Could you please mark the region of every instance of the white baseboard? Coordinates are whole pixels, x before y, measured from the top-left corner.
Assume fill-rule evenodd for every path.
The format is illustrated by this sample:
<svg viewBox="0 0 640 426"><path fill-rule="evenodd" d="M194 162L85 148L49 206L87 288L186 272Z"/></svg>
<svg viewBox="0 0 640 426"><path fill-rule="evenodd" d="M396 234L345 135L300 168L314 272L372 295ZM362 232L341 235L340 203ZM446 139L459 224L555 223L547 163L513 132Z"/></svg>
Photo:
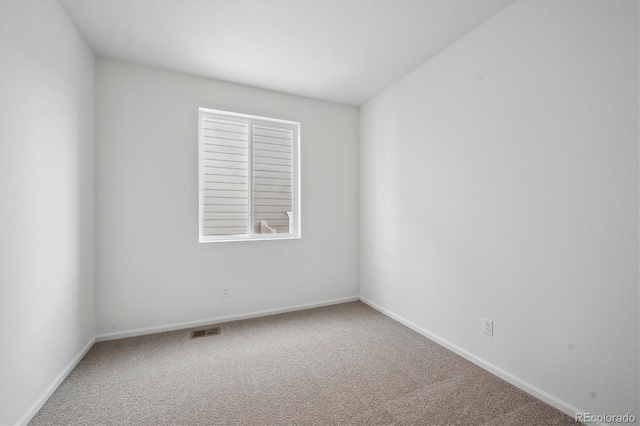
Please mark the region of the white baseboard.
<svg viewBox="0 0 640 426"><path fill-rule="evenodd" d="M244 314L238 314L211 318L160 326L149 327L117 332L106 333L97 335L95 340L98 342L138 336L183 329L197 327L205 325L260 317L301 310L361 300L359 296L352 296L343 298L279 308L256 311Z"/></svg>
<svg viewBox="0 0 640 426"><path fill-rule="evenodd" d="M360 300L374 309L410 328L420 334L448 349L489 372L533 396L538 399L554 407L575 419L576 413L585 413L585 410L581 410L574 406L522 379L496 366L458 346L386 309L367 299L361 296ZM607 426L605 423L600 425Z"/></svg>
<svg viewBox="0 0 640 426"><path fill-rule="evenodd" d="M93 336L80 350L56 377L52 382L21 417L17 420L16 425L27 425L49 398L77 365L91 348L96 340L96 336Z"/></svg>

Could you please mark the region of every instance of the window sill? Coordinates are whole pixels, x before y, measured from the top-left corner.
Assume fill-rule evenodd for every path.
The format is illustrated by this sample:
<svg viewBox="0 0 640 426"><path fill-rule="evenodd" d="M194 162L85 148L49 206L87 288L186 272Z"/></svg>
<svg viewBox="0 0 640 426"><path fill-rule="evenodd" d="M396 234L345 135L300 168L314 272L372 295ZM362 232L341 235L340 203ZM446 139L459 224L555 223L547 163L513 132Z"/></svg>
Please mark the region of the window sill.
<svg viewBox="0 0 640 426"><path fill-rule="evenodd" d="M271 241L290 240L301 239L301 236L283 236L281 237L261 237L243 238L221 239L211 239L199 240L199 243L209 243L230 242L240 242L263 241Z"/></svg>

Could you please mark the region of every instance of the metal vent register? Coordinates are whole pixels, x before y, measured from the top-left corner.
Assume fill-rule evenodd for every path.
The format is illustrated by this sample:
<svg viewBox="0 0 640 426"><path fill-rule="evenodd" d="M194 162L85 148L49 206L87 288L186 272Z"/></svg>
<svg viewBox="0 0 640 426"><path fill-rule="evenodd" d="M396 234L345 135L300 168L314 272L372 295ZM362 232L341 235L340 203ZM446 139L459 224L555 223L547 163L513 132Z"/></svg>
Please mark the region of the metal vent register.
<svg viewBox="0 0 640 426"><path fill-rule="evenodd" d="M211 327L206 329L199 330L195 330L191 331L191 338L197 338L209 336L214 335L220 335L221 333L221 329L220 325L215 327Z"/></svg>

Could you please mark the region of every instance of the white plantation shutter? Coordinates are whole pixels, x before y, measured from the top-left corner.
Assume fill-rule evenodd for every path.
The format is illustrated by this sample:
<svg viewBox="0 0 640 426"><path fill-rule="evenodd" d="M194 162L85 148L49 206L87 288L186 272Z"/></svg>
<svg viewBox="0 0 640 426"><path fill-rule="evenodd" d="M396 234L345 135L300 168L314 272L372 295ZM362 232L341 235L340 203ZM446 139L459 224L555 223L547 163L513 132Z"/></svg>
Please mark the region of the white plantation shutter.
<svg viewBox="0 0 640 426"><path fill-rule="evenodd" d="M298 159L299 124L291 122L204 109L200 108L199 120L200 241L286 238L299 237L299 182Z"/></svg>
<svg viewBox="0 0 640 426"><path fill-rule="evenodd" d="M211 236L218 235L227 236L248 234L247 222L249 218L248 185L248 150L249 146L248 137L248 124L243 122L210 118L202 118L201 127L203 140L202 145L202 205L201 232L203 236Z"/></svg>
<svg viewBox="0 0 640 426"><path fill-rule="evenodd" d="M293 134L292 130L253 125L253 198L254 220L254 233L260 233L260 228L263 221L280 233L289 233L289 219L287 213L293 211Z"/></svg>

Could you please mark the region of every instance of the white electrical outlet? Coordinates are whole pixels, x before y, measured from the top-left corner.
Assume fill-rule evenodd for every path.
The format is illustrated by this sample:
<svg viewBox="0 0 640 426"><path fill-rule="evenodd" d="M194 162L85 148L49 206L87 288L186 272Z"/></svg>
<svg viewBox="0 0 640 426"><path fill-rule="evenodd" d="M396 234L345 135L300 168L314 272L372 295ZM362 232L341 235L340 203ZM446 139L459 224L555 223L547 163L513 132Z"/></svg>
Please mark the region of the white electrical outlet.
<svg viewBox="0 0 640 426"><path fill-rule="evenodd" d="M483 328L484 334L486 334L490 336L493 336L493 320L483 319Z"/></svg>
<svg viewBox="0 0 640 426"><path fill-rule="evenodd" d="M230 287L225 287L224 289L223 287L222 297L224 298L228 298L230 295Z"/></svg>

